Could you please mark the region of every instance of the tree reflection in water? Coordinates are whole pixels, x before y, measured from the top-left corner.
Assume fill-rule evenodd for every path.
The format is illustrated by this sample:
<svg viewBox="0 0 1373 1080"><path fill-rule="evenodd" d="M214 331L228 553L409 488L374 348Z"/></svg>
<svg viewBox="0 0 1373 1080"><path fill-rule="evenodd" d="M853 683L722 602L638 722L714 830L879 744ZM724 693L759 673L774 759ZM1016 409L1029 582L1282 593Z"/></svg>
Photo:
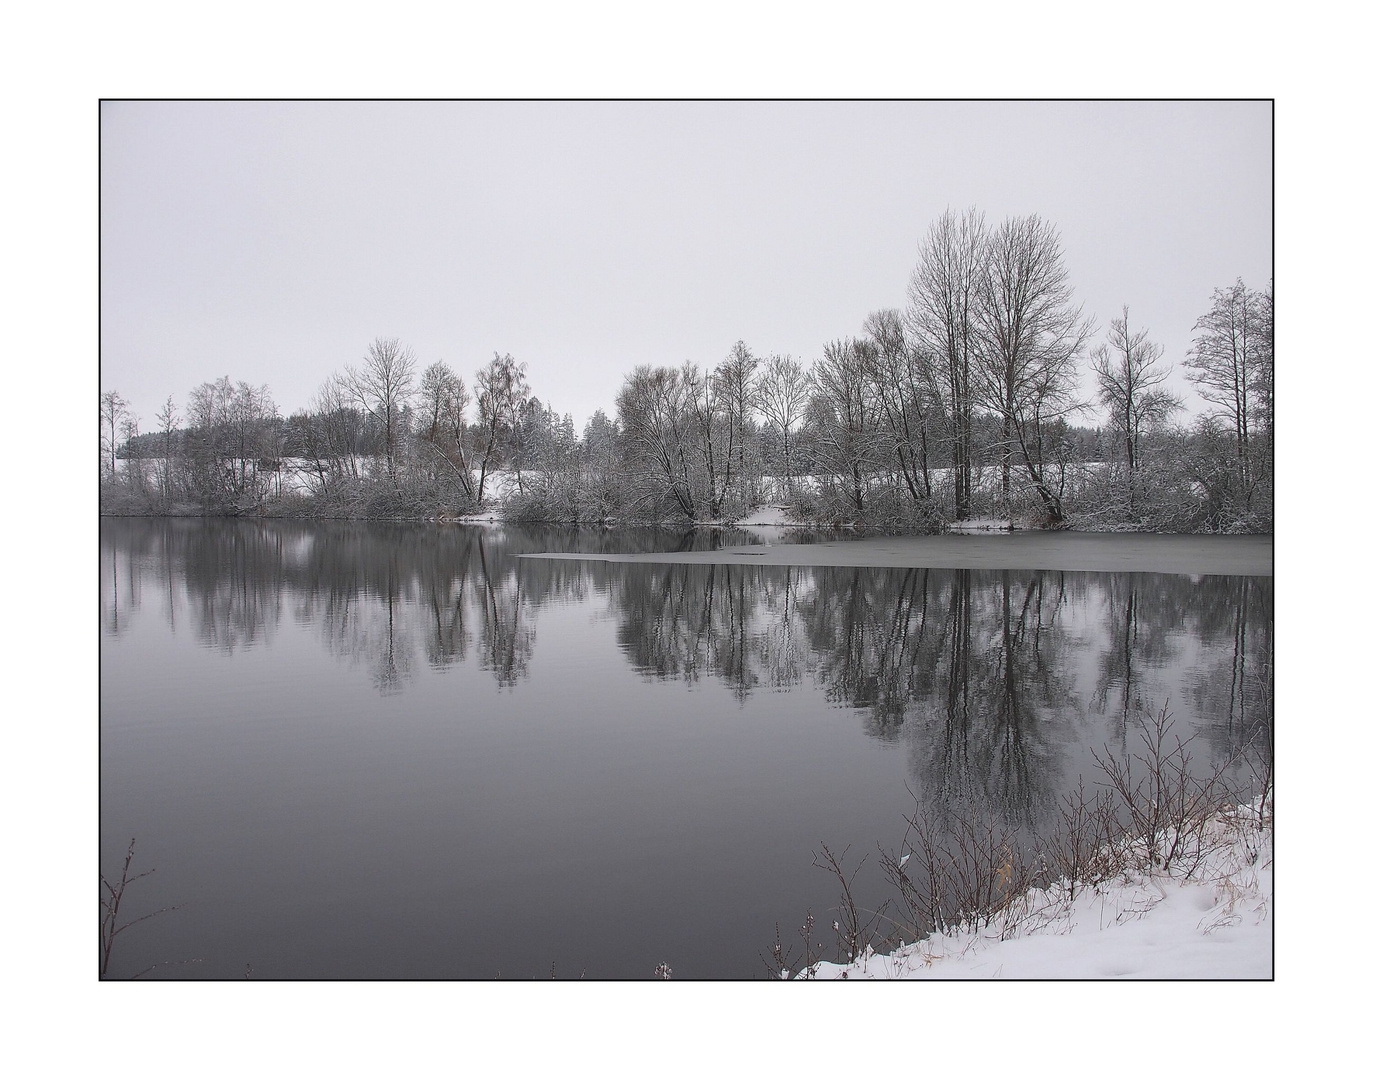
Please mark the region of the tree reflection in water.
<svg viewBox="0 0 1373 1080"><path fill-rule="evenodd" d="M1065 761L1065 745L1079 743L1094 716L1119 754L1168 692L1186 697L1219 761L1259 746L1261 761L1272 762L1272 579L1129 574L682 564L617 564L517 559L517 553L547 550L692 550L746 538L740 534L416 526L344 523L106 520L101 525L101 623L107 635L124 633L150 587L175 633L181 611L201 645L229 653L272 639L285 612L341 660L366 666L379 694L401 693L420 664L438 671L473 662L502 688L512 688L531 673L539 611L549 603L587 603L615 618L620 651L647 680L718 681L743 705L756 693L819 690L831 705L856 712L871 738L905 745L913 783L934 807L991 806L1013 826L1033 826L1082 763ZM1182 662L1191 673L1175 687Z"/></svg>
<svg viewBox="0 0 1373 1080"><path fill-rule="evenodd" d="M779 680L787 677L787 667L796 661L786 655L789 645L770 646L770 635L779 630L784 643L789 637L788 620L795 620L787 585L780 600L785 616L776 622L769 617L778 597L756 587L756 572L751 566L650 564L625 567L622 579L609 590L619 623L618 639L622 650L637 671L654 679L682 679L691 684L704 676L719 678L742 703L775 669ZM752 626L755 609L760 610L761 627Z"/></svg>
<svg viewBox="0 0 1373 1080"><path fill-rule="evenodd" d="M188 611L196 638L202 645L228 653L268 640L280 620L283 597L283 534L273 526L245 523L234 529L171 529L160 532L154 556L169 558L185 586Z"/></svg>
<svg viewBox="0 0 1373 1080"><path fill-rule="evenodd" d="M1220 757L1245 756L1250 766L1262 770L1271 769L1273 746L1273 596L1271 579L1225 579L1206 577L1197 586L1201 612L1198 629L1203 648L1203 662L1189 679L1189 691L1197 714L1211 719L1204 729Z"/></svg>

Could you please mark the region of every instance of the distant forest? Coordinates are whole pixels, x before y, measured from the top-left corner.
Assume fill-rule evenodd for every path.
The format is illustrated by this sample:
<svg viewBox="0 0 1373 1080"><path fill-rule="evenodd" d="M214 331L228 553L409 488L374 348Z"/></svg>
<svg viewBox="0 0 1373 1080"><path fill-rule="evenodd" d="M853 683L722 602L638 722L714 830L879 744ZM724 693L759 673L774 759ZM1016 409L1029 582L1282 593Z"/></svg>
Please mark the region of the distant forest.
<svg viewBox="0 0 1373 1080"><path fill-rule="evenodd" d="M991 228L980 213L968 211L935 220L920 247L903 309L874 310L855 336L827 342L815 362L757 353L740 340L713 369L642 365L625 375L610 413L599 409L581 431L533 393L523 364L498 353L466 381L441 361L424 366L399 339L377 338L359 364L327 377L309 408L282 418L267 387L220 379L191 389L183 413L170 396L147 431L116 390L100 395L101 513L440 520L489 511L511 520L581 523L730 521L764 504L785 504L795 520L922 531L969 519L1008 518L1026 526L1195 532L1270 532L1273 524L1273 292L1236 283L1215 289L1209 310L1199 313L1183 373L1210 408L1186 424L1165 383L1171 369L1127 306L1110 319L1102 343L1088 349L1099 328L1074 300L1056 228L1036 216L1010 218ZM1094 403L1106 419L1098 428L1073 423Z"/></svg>

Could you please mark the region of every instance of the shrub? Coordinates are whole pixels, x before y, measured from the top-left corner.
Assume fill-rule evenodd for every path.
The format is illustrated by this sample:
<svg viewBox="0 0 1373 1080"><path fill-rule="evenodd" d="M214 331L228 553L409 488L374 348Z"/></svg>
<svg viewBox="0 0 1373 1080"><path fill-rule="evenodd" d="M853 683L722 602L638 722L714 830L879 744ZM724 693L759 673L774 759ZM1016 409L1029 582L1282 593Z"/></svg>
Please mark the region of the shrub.
<svg viewBox="0 0 1373 1080"><path fill-rule="evenodd" d="M1117 757L1108 749L1092 753L1102 777L1099 790L1088 798L1084 778L1062 798L1049 830L1023 838L988 806L953 807L939 817L917 801L897 853L881 851L881 867L897 896L871 911L858 908L840 858L824 847L815 864L835 875L840 882L839 918L834 922L841 965L874 946L887 947L940 933L952 935L999 925L1002 937L1014 934L1030 910L1031 891L1059 884L1070 901L1081 888L1098 886L1126 871L1191 877L1223 840L1210 822L1257 795L1259 826L1271 819L1272 789L1271 753L1259 746L1259 758L1269 765L1254 769L1254 792L1237 790L1225 780L1227 765L1246 758L1246 746L1230 761L1206 774L1195 774L1188 741L1177 737L1167 704L1145 724L1142 752ZM776 976L807 978L820 958L813 944L813 919L808 915L802 930L802 952L783 948L780 933L765 961ZM888 905L894 903L897 917L887 917ZM1262 740L1272 733L1266 728L1256 734Z"/></svg>

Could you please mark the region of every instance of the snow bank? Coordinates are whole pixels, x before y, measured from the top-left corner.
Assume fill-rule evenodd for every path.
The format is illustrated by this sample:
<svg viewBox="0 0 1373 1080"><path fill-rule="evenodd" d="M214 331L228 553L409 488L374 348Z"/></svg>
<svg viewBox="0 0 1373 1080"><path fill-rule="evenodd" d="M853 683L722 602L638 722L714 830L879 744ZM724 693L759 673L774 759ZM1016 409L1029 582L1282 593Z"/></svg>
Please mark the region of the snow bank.
<svg viewBox="0 0 1373 1080"><path fill-rule="evenodd" d="M792 526L796 524L789 516L789 509L786 505L773 504L759 507L746 516L735 521L734 525L746 527L757 526Z"/></svg>
<svg viewBox="0 0 1373 1080"><path fill-rule="evenodd" d="M1012 520L1004 518L985 518L951 522L946 527L946 531L950 533L996 532L1003 532L1012 530Z"/></svg>
<svg viewBox="0 0 1373 1080"><path fill-rule="evenodd" d="M1032 892L988 928L975 933L936 935L888 954L869 953L850 964L819 963L807 976L820 979L1105 979L1269 979L1273 977L1272 870L1272 828L1259 829L1253 806L1219 815L1207 827L1215 846L1192 876L1128 873L1094 887L1083 885L1071 899L1064 884Z"/></svg>

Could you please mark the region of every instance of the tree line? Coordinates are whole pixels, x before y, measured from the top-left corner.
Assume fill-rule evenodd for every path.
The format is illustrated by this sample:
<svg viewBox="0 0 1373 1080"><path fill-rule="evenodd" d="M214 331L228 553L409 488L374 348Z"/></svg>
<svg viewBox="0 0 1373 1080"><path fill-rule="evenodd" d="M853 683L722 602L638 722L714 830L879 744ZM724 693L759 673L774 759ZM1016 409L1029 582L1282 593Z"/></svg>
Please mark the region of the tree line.
<svg viewBox="0 0 1373 1080"><path fill-rule="evenodd" d="M785 503L797 519L919 529L982 517L1010 518L1040 526L1120 527L1183 531L1269 531L1273 512L1273 291L1236 284L1216 289L1195 325L1182 372L1210 408L1189 423L1182 422L1161 349L1124 304L1095 348L1096 324L1075 301L1057 229L1037 216L1011 217L992 228L978 211L947 212L929 226L902 307L874 310L855 334L825 343L813 362L756 352L740 340L715 367L640 365L623 377L611 414L598 409L581 431L532 393L525 365L498 352L467 381L441 360L422 367L412 350L395 338L376 338L360 362L326 378L308 408L281 417L268 388L222 379L192 389L183 414L169 396L148 432L115 390L101 395L102 511L411 518L443 518L494 509L514 519L575 522L732 520L765 503ZM1106 419L1096 427L1079 422L1093 403Z"/></svg>

